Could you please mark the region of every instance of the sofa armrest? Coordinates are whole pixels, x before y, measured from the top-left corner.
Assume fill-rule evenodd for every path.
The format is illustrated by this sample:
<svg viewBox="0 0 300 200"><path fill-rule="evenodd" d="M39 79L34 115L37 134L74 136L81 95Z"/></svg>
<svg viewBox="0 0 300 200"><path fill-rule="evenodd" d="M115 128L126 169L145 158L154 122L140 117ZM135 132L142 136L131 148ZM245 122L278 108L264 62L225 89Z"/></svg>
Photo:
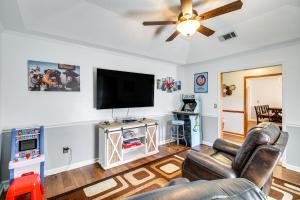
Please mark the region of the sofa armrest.
<svg viewBox="0 0 300 200"><path fill-rule="evenodd" d="M235 156L239 150L240 148L240 146L236 144L226 141L222 139L218 139L214 142L213 147L213 148L219 151L221 151L229 154Z"/></svg>
<svg viewBox="0 0 300 200"><path fill-rule="evenodd" d="M198 165L194 168L197 169L209 172L212 175L218 178L236 178L236 176L237 176L235 172L231 167L232 166L227 166L208 155L201 153L193 151L189 151L187 157L185 161L185 163L191 161L192 161L193 165Z"/></svg>
<svg viewBox="0 0 300 200"><path fill-rule="evenodd" d="M273 146L269 145L260 145L262 146L258 147L247 162L240 175L241 178L245 178L249 180L255 184L260 188L262 188L267 182L270 177L272 177L272 174L282 154L282 152L277 148Z"/></svg>
<svg viewBox="0 0 300 200"><path fill-rule="evenodd" d="M170 186L179 185L185 184L191 182L186 178L178 178L171 180L166 186L166 187Z"/></svg>

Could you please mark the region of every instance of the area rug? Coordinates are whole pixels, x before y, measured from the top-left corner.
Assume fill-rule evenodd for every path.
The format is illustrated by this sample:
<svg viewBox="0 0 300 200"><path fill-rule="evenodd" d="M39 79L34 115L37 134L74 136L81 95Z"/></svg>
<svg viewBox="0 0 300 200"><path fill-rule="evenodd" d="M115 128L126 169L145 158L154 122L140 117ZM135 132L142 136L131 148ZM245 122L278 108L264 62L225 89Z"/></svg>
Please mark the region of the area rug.
<svg viewBox="0 0 300 200"><path fill-rule="evenodd" d="M126 197L145 192L154 190L165 186L170 180L181 176L181 166L184 159L179 156L175 155L163 160L152 163L146 165L122 174L97 183L93 185L83 188L56 199L63 200L67 199L94 200L103 200L122 199ZM300 187L290 183L288 183L278 179L274 179L271 189L269 200L280 199L285 200L300 199Z"/></svg>

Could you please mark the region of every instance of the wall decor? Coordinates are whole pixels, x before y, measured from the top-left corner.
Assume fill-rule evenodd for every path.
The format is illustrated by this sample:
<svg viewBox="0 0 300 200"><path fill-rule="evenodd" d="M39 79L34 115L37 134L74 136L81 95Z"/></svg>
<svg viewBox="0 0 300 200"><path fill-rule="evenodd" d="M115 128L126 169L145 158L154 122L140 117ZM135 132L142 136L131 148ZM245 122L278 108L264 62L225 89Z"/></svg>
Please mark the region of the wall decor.
<svg viewBox="0 0 300 200"><path fill-rule="evenodd" d="M80 66L64 64L45 62L36 61L28 60L28 90L31 91L80 91Z"/></svg>
<svg viewBox="0 0 300 200"><path fill-rule="evenodd" d="M236 85L232 84L234 85L229 85L229 86L225 84L223 84L223 97L230 96L231 96L234 90L236 90Z"/></svg>
<svg viewBox="0 0 300 200"><path fill-rule="evenodd" d="M165 77L167 78L157 79L157 89L161 89L163 91L167 91L168 93L172 93L174 91L181 90L181 81L177 81L171 77Z"/></svg>
<svg viewBox="0 0 300 200"><path fill-rule="evenodd" d="M194 92L197 93L207 93L208 91L208 72L204 72L202 73L198 73L194 74Z"/></svg>

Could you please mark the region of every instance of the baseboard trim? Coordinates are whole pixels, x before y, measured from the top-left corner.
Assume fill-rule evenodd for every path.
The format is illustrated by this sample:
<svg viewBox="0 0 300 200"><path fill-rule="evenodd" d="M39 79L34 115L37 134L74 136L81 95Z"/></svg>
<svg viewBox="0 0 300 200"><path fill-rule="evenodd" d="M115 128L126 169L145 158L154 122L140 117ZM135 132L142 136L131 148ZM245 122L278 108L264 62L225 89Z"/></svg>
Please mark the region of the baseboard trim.
<svg viewBox="0 0 300 200"><path fill-rule="evenodd" d="M159 145L163 145L167 144L171 142L175 142L175 141L173 138L171 141L168 139L164 140L163 140L158 143Z"/></svg>
<svg viewBox="0 0 300 200"><path fill-rule="evenodd" d="M292 165L285 163L283 163L283 166L288 169L293 171L300 172L300 167Z"/></svg>
<svg viewBox="0 0 300 200"><path fill-rule="evenodd" d="M213 143L207 141L203 141L202 144L209 146L213 146Z"/></svg>
<svg viewBox="0 0 300 200"><path fill-rule="evenodd" d="M1 182L0 185L0 199L2 199L2 195L4 190L3 184Z"/></svg>
<svg viewBox="0 0 300 200"><path fill-rule="evenodd" d="M7 190L9 187L9 180L5 180L5 181L0 182L0 198L2 196L3 192L7 191Z"/></svg>
<svg viewBox="0 0 300 200"><path fill-rule="evenodd" d="M89 160L73 163L69 165L67 165L60 167L48 170L45 171L45 176L48 176L63 172L82 167L89 165L91 165L97 162L98 162L98 158L93 159ZM163 140L159 142L159 145L163 145L169 143L169 140Z"/></svg>
<svg viewBox="0 0 300 200"><path fill-rule="evenodd" d="M92 160L88 160L75 163L68 165L67 165L60 167L48 170L45 171L45 176L48 176L70 170L82 167L96 163L99 160L97 159L90 159Z"/></svg>
<svg viewBox="0 0 300 200"><path fill-rule="evenodd" d="M244 134L242 133L231 132L227 131L223 131L223 135L225 132L225 134L229 134L233 135L237 137L241 137L244 138Z"/></svg>

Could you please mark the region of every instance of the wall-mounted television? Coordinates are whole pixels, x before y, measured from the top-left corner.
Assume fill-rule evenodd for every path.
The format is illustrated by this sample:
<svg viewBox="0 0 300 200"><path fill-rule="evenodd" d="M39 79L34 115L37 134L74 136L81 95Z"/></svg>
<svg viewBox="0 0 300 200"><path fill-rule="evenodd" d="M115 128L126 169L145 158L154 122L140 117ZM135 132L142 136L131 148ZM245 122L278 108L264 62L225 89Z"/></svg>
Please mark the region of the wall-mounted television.
<svg viewBox="0 0 300 200"><path fill-rule="evenodd" d="M150 107L154 106L154 75L128 72L102 69L97 69L97 109L125 108L140 107Z"/></svg>

